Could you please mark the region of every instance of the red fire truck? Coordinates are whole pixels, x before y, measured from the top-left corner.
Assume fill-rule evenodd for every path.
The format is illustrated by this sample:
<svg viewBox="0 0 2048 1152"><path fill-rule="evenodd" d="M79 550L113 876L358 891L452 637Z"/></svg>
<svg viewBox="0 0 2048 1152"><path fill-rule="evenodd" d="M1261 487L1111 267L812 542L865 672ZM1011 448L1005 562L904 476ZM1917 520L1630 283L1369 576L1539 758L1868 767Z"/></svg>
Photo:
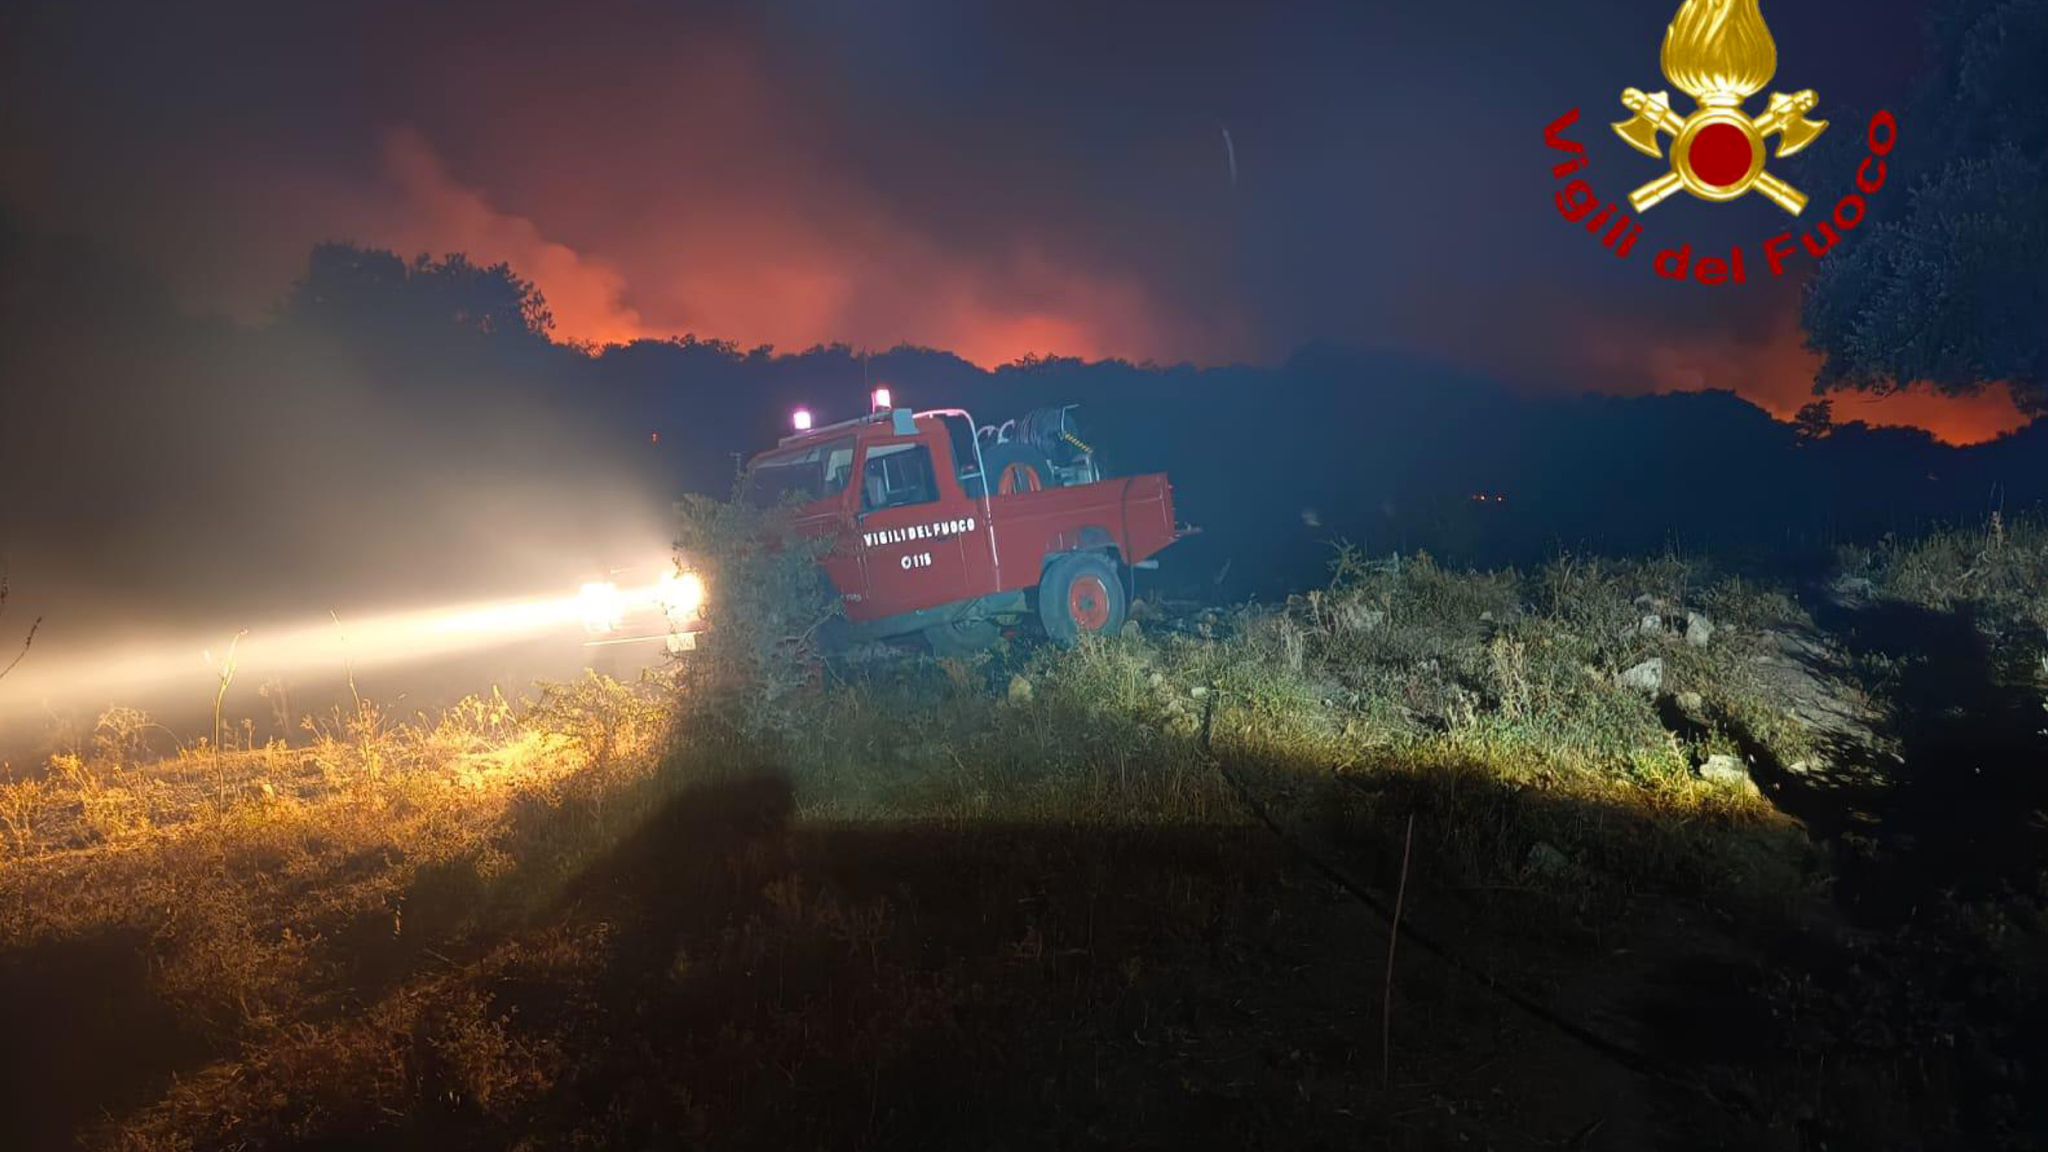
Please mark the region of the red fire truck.
<svg viewBox="0 0 2048 1152"><path fill-rule="evenodd" d="M879 390L874 411L858 419L812 428L807 413L797 413L797 431L749 462L743 496L760 506L793 504L799 533L833 539L824 565L856 640L921 634L940 655L973 651L993 641L1003 627L1035 612L1052 639L1070 644L1082 633L1114 633L1126 619L1130 570L1157 567L1156 554L1191 530L1176 524L1171 485L1164 474L1109 478L1102 475L1092 448L1078 436L1070 407L1037 410L1014 422L978 427L966 411L894 409Z"/></svg>

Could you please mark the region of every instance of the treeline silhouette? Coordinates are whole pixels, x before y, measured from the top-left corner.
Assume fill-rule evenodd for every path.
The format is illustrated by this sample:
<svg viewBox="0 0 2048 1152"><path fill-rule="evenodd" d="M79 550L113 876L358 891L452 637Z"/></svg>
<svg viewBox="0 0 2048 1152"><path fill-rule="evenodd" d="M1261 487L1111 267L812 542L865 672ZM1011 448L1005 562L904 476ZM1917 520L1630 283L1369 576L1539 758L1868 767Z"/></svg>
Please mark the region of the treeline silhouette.
<svg viewBox="0 0 2048 1152"><path fill-rule="evenodd" d="M1213 599L1279 595L1319 579L1337 537L1378 553L1427 549L1460 564L1532 563L1562 550L1637 553L1673 547L1775 572L1824 557L1834 545L2040 503L2048 489L2048 432L2036 426L1995 443L1958 450L1917 431L1786 426L1731 394L1537 397L1395 352L1310 346L1278 366L1201 368L1043 358L987 371L940 350L905 347L863 355L841 344L787 352L685 337L591 350L552 340L544 299L512 269L324 244L266 320L252 325L182 312L166 290L90 247L0 228L0 370L11 384L0 422L0 540L17 585L102 622L320 606L531 587L614 557L622 541L659 539L668 502L680 491L725 491L739 459L774 442L799 404L826 420L860 413L871 385L889 384L900 404L967 407L986 423L1050 403L1080 403L1082 424L1115 472L1169 471L1185 518L1205 532L1171 551L1152 583Z"/></svg>

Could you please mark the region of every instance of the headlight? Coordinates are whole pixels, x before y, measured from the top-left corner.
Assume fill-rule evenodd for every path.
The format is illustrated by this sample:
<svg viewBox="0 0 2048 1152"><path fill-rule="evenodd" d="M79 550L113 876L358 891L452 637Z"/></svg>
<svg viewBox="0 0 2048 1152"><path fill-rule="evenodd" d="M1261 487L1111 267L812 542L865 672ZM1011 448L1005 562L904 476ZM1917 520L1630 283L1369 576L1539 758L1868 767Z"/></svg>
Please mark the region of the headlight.
<svg viewBox="0 0 2048 1152"><path fill-rule="evenodd" d="M616 631L621 625L624 613L623 599L616 585L610 582L593 582L582 585L579 594L579 610L586 629L591 632L599 633Z"/></svg>
<svg viewBox="0 0 2048 1152"><path fill-rule="evenodd" d="M659 596L666 611L673 619L690 620L697 616L705 600L705 585L700 575L694 572L668 572L661 578Z"/></svg>

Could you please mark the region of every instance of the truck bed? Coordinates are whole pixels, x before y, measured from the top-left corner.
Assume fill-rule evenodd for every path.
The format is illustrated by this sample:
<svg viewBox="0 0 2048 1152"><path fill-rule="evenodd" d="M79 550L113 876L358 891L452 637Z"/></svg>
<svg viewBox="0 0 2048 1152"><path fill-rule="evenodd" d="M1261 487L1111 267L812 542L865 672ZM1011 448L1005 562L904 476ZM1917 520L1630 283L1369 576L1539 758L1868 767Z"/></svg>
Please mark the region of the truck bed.
<svg viewBox="0 0 2048 1152"><path fill-rule="evenodd" d="M1136 564L1152 557L1178 538L1171 487L1164 473L1114 478L1084 485L992 496L989 511L999 565L1000 591L1022 590L1037 585L1047 556L1111 544L1125 564Z"/></svg>

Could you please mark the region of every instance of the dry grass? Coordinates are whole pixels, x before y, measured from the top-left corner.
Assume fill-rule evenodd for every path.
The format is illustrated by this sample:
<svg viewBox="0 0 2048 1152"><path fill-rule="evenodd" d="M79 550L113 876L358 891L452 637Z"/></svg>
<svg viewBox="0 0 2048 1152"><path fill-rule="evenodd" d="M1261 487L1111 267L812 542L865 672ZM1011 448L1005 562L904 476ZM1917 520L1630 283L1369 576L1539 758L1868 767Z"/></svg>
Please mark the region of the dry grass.
<svg viewBox="0 0 2048 1152"><path fill-rule="evenodd" d="M1910 540L1888 539L1875 549L1847 549L1840 559L1846 576L1866 583L1877 597L1944 613L1966 613L2013 677L2028 677L2048 713L2048 522L2036 515L2009 520L1994 512L1981 526L1954 526Z"/></svg>
<svg viewBox="0 0 2048 1152"><path fill-rule="evenodd" d="M1846 549L1841 559L1845 574L1870 580L1881 595L1941 611L1969 608L1987 614L1997 625L2030 626L2038 633L2048 629L2048 524L2033 516L2009 521L1996 512L1979 527L1959 526L1944 528L1913 539L1888 538L1874 549Z"/></svg>
<svg viewBox="0 0 2048 1152"><path fill-rule="evenodd" d="M1445 572L1426 557L1375 569L1345 553L1331 586L1277 608L1240 611L1216 639L1125 640L1036 653L1019 665L999 656L898 665L840 682L798 705L792 727L813 736L779 745L769 757L791 780L800 813L812 820L1017 821L1064 825L1230 825L1246 819L1196 745L1204 713L1211 713L1215 753L1284 789L1344 779L1418 807L1465 883L1527 883L1529 852L1542 842L1580 867L1554 885L1667 889L1748 909L1798 899L1810 864L1801 835L1758 791L1702 780L1694 765L1752 741L1789 761L1805 753L1807 737L1754 668L1778 631L1812 627L1789 599L1736 582L1703 583L1676 560L1643 565L1563 561L1539 574ZM1652 696L1616 685L1615 674L1652 657L1664 661L1663 707L1684 697L1698 722L1684 736L1673 732ZM1686 641L1687 613L1709 616L1714 634L1704 646ZM1646 632L1646 614L1669 623Z"/></svg>
<svg viewBox="0 0 2048 1152"><path fill-rule="evenodd" d="M308 745L185 751L157 763L132 763L119 740L102 742L89 754L58 754L45 775L0 786L0 812L10 836L0 874L0 940L17 949L57 940L131 936L148 939L159 991L183 1013L223 1036L273 1029L323 1007L347 962L331 945L372 925L404 938L406 900L428 880L465 870L479 892L509 872L524 846L505 843L510 819L524 810L562 810L572 791L604 776L606 796L620 783L628 756L644 762L661 738L663 713L648 688L594 681L557 688L520 716L501 698L473 699L432 720L387 723L370 708L313 726Z"/></svg>
<svg viewBox="0 0 2048 1152"><path fill-rule="evenodd" d="M1297 598L1282 612L1247 615L1232 642L1200 658L1230 699L1260 719L1240 726L1260 739L1316 744L1322 764L1339 770L1454 761L1476 765L1502 781L1680 812L1691 806L1717 813L1768 808L1702 783L1691 769L1705 756L1733 748L1729 734L1716 728L1752 715L1781 714L1754 668L1776 632L1811 627L1791 601L1732 581L1703 586L1675 559L1639 565L1560 559L1530 579L1511 572L1452 575L1421 556L1402 565L1367 568L1343 554L1331 589ZM1662 687L1654 694L1620 686L1616 676L1651 659L1662 662ZM1684 700L1702 729L1683 737L1671 731L1658 703ZM1798 734L1781 721L1757 736L1784 741L1783 753L1796 754ZM1695 615L1712 623L1712 635L1702 644L1687 641L1686 626Z"/></svg>
<svg viewBox="0 0 2048 1152"><path fill-rule="evenodd" d="M208 1058L91 1131L99 1143L148 1150L345 1138L435 1121L504 1144L552 1116L564 1144L675 1138L688 1143L797 1105L811 1066L866 1069L923 1030L953 1038L989 1025L989 996L1026 995L1033 1012L1114 1013L1182 945L1257 932L1288 883L1209 757L1240 770L1302 838L1376 883L1397 829L1412 816L1421 921L1475 892L1512 892L1514 916L1484 922L1549 941L1557 926L1624 939L1639 896L1771 914L1808 897L1814 869L1804 838L1756 792L1702 780L1694 765L1749 742L1795 760L1806 737L1754 669L1777 633L1812 627L1783 595L1701 577L1687 564L1560 561L1537 573L1449 573L1424 557L1382 566L1342 553L1330 586L1275 608L1238 612L1210 637L1168 635L955 661L908 660L780 678L772 695L704 684L717 663L627 686L597 677L545 688L531 704L475 698L435 718L394 719L369 704L307 721L298 747L231 738L151 759L147 717L109 712L89 746L0 789L0 944L18 953L63 940L132 940L149 958L149 994L208 1039ZM1096 954L1098 906L1137 907L1160 946L1076 977L1073 956ZM729 812L693 806L766 777L788 792ZM1106 869L1158 857L1160 873L1105 897ZM1656 658L1665 671L1656 697L1617 684L1617 673ZM660 1085L633 1071L627 1037L671 1062ZM1687 641L1689 613L1712 620L1706 644ZM600 1097L615 1103L564 1122L559 1111ZM1068 900L1064 920L1029 913ZM682 1018L641 1018L650 1002Z"/></svg>

